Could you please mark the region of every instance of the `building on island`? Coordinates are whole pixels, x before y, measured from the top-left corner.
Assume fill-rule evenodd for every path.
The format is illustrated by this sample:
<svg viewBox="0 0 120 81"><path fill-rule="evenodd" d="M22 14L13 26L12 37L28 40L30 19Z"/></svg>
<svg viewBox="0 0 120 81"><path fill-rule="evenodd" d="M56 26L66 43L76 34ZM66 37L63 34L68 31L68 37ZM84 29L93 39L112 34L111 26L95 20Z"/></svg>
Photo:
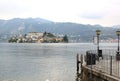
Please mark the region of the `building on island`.
<svg viewBox="0 0 120 81"><path fill-rule="evenodd" d="M15 37L11 37L9 41L10 42L24 43L53 43L66 42L64 39L64 36L63 38L61 37L56 36L51 33L45 32L44 33L38 32L30 32L24 35L24 36L20 33L19 35ZM67 42L68 42L68 41L67 40Z"/></svg>
<svg viewBox="0 0 120 81"><path fill-rule="evenodd" d="M29 32L26 36L26 38L38 38L43 36L43 33L39 32Z"/></svg>
<svg viewBox="0 0 120 81"><path fill-rule="evenodd" d="M43 36L43 33L39 32L29 32L28 35L27 33L25 37L27 41L25 42L34 42L32 43L39 41L37 40Z"/></svg>

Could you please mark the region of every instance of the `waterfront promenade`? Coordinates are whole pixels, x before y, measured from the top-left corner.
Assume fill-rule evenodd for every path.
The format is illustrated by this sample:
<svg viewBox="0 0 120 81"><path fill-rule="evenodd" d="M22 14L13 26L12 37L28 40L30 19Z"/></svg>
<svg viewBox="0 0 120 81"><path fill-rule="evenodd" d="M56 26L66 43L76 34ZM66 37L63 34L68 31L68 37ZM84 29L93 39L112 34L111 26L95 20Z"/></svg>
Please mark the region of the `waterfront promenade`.
<svg viewBox="0 0 120 81"><path fill-rule="evenodd" d="M80 76L79 76L81 79L81 81L120 81L120 60L117 60L116 57L116 50L102 50L102 57L98 58L100 59L98 61L95 57L95 61L94 58L90 56L89 58L86 57L87 53L86 55L81 55L79 63L81 64L79 66L81 67ZM93 50L87 51L90 53L88 54L93 54L97 55L97 51ZM88 61L87 61L90 57L91 59ZM86 62L90 62L90 60L92 64ZM93 61L95 62L92 62Z"/></svg>

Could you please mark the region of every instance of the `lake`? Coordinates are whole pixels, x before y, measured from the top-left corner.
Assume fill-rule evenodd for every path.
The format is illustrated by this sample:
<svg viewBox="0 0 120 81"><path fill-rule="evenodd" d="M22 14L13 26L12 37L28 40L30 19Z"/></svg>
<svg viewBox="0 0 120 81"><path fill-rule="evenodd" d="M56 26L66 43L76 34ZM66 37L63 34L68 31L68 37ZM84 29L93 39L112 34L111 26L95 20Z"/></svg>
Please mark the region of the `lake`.
<svg viewBox="0 0 120 81"><path fill-rule="evenodd" d="M86 54L84 53L88 50L96 50L96 45L95 45L92 43L0 43L0 81L6 81L10 80L21 81L48 81L46 80L53 81L75 81L76 77L76 55L77 53L82 54ZM101 49L109 48L112 49L117 49L117 44L115 43L107 43L109 44L104 43L106 44L101 44Z"/></svg>

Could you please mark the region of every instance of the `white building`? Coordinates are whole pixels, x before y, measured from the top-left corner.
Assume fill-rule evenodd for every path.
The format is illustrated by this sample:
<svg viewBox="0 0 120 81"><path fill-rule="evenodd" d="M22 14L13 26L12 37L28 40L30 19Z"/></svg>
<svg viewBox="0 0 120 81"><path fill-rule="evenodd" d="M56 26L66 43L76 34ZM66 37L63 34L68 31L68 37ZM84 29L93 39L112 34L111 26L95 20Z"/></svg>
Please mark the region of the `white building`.
<svg viewBox="0 0 120 81"><path fill-rule="evenodd" d="M43 35L43 33L39 32L29 32L26 36L26 38L34 38L32 39L37 38L44 36Z"/></svg>

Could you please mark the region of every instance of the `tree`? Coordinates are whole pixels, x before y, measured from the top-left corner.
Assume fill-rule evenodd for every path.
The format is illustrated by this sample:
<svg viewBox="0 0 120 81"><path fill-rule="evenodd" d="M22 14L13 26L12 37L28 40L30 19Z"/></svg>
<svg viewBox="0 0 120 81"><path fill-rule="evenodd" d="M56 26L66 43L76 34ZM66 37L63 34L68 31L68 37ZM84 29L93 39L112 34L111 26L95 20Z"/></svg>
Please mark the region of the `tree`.
<svg viewBox="0 0 120 81"><path fill-rule="evenodd" d="M68 38L66 34L63 38L63 42L69 43L68 42Z"/></svg>
<svg viewBox="0 0 120 81"><path fill-rule="evenodd" d="M20 39L19 43L23 43L23 41L24 40Z"/></svg>
<svg viewBox="0 0 120 81"><path fill-rule="evenodd" d="M16 38L12 38L12 37L7 41L10 42L17 42L17 39Z"/></svg>
<svg viewBox="0 0 120 81"><path fill-rule="evenodd" d="M46 31L43 33L43 37L46 36L47 32Z"/></svg>

